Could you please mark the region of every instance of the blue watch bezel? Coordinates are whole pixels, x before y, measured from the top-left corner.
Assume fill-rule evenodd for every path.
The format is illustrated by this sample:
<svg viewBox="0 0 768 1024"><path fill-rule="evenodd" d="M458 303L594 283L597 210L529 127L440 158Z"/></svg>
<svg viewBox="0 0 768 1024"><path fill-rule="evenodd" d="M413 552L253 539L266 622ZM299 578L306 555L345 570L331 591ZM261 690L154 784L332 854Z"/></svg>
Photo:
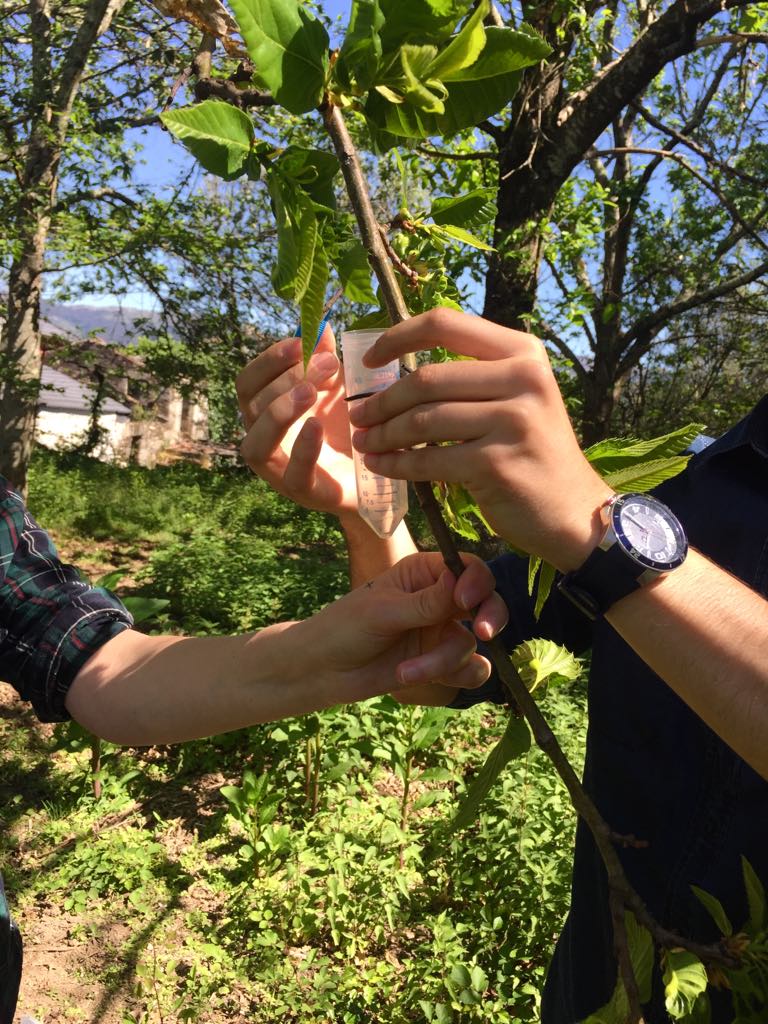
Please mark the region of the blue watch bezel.
<svg viewBox="0 0 768 1024"><path fill-rule="evenodd" d="M680 566L685 560L688 548L686 535L677 517L665 504L649 494L635 492L619 495L611 501L609 508L609 524L618 543L627 556L631 558L641 567L661 573L666 573ZM643 502L665 516L675 535L678 545L678 552L674 559L663 561L654 559L637 550L627 535L621 523L621 512L628 502Z"/></svg>

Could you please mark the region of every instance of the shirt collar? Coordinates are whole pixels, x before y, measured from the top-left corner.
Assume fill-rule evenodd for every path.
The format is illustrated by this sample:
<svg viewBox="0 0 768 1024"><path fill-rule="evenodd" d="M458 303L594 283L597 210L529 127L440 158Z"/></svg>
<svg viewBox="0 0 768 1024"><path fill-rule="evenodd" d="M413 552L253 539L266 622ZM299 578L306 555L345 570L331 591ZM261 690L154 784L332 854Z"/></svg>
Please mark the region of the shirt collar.
<svg viewBox="0 0 768 1024"><path fill-rule="evenodd" d="M768 458L768 395L765 395L745 418L724 434L705 450L706 457L713 456L730 451L740 446L749 445L764 458Z"/></svg>
<svg viewBox="0 0 768 1024"><path fill-rule="evenodd" d="M749 439L754 449L764 457L768 458L768 395L765 395L755 408L748 418L749 426Z"/></svg>

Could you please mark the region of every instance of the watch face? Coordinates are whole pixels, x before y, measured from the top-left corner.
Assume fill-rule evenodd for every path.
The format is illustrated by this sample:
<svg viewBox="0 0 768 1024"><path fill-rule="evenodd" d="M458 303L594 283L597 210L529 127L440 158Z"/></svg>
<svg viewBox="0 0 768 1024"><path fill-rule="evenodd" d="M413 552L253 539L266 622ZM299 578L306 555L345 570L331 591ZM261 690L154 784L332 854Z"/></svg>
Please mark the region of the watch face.
<svg viewBox="0 0 768 1024"><path fill-rule="evenodd" d="M621 497L614 504L612 511L614 532L625 550L641 564L660 571L666 571L679 565L685 557L687 542L681 526L674 514L662 503L648 495L634 494Z"/></svg>

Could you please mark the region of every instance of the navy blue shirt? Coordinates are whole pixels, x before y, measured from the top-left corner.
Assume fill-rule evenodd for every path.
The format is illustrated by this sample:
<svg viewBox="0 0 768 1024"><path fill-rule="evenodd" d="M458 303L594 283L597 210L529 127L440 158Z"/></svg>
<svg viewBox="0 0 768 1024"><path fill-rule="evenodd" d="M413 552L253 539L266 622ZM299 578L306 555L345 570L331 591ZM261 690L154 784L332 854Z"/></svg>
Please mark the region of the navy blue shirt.
<svg viewBox="0 0 768 1024"><path fill-rule="evenodd" d="M768 784L733 751L636 655L604 619L592 624L558 593L553 591L537 624L527 592L527 562L512 555L491 562L499 591L510 606L511 619L503 637L509 650L531 636L544 636L579 652L592 648L588 703L589 715L584 784L610 827L648 842L648 847L618 850L628 878L659 922L687 936L706 942L717 940L718 930L689 887L696 885L719 898L737 930L748 919L748 906L743 888L740 855L746 856L761 879L768 884ZM742 423L692 458L685 472L653 491L681 518L692 546L768 597L768 395ZM577 827L570 911L557 945L543 995L542 1024L576 1024L609 1000L616 981L605 872L587 828ZM711 990L713 1024L732 1024L733 1013L727 993ZM504 701L498 682L490 681L481 691L466 691L453 706L466 706L480 699ZM647 1024L666 1024L662 983L657 975Z"/></svg>

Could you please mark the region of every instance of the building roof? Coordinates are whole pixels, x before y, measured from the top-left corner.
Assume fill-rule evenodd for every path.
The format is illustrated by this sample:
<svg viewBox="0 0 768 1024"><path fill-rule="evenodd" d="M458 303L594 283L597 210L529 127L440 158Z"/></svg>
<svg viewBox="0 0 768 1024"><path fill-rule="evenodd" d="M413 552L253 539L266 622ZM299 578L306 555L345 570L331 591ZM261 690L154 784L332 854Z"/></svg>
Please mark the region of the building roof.
<svg viewBox="0 0 768 1024"><path fill-rule="evenodd" d="M83 413L90 414L95 393L94 389L85 386L69 376L44 364L42 369L41 384L42 385L38 401L38 409ZM131 416L129 407L109 397L105 397L101 407L101 413Z"/></svg>

